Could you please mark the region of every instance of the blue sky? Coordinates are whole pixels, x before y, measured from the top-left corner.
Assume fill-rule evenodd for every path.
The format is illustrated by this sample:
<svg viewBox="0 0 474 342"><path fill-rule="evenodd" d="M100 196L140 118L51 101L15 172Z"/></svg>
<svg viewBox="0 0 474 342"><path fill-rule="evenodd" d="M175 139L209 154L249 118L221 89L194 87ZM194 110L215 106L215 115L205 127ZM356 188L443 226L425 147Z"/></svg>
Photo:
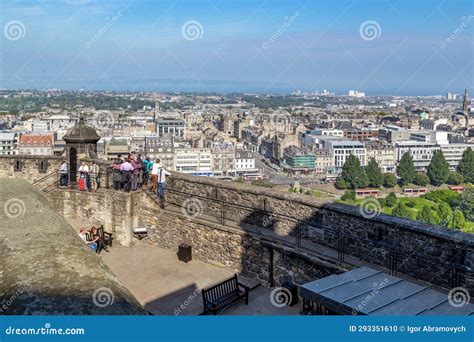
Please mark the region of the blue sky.
<svg viewBox="0 0 474 342"><path fill-rule="evenodd" d="M465 88L472 92L474 49L473 40L474 10L472 1L419 0L415 1L363 0L222 1L174 1L114 0L15 1L1 0L0 5L0 22L3 33L0 37L0 88L7 88L123 90L229 92L289 92L297 90L311 91L327 89L342 93L355 89L371 94L419 95L443 94L449 91L460 93Z"/></svg>

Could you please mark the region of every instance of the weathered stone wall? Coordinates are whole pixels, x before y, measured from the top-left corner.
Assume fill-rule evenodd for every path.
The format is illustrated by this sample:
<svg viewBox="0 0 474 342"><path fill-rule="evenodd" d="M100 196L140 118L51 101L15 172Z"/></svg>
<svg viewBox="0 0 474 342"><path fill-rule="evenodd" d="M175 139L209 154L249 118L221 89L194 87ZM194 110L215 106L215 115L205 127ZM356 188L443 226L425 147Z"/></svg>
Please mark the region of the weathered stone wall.
<svg viewBox="0 0 474 342"><path fill-rule="evenodd" d="M50 195L56 208L67 217L102 220L108 230L115 231L121 243L128 245L131 241L131 231L133 227L147 224L151 229L150 239L159 246L175 249L180 242L192 242L195 255L203 260L216 263L235 270L251 273L263 281L271 281L266 273L272 264L274 276L278 278L279 266L282 274L291 270L301 279L305 278L305 272L312 273L312 261L298 261L312 259L314 255L303 257L301 246L310 243L335 250L339 253L339 261L353 257L359 258L358 263L365 262L382 266L389 270L448 288L455 286L463 286L474 292L473 278L474 244L473 235L381 214L373 218L365 218L357 207L327 203L309 196L290 194L247 185L173 173L168 182L167 202L191 211L190 218L161 211L154 201L144 194L114 194L103 189L96 193L82 193L75 191L58 191ZM41 175L37 170L38 161L45 158L0 156L0 176L23 177L30 181L39 179ZM14 160L23 160L25 167L22 172L12 173ZM48 165L60 166L58 158L50 158ZM282 238L272 241L264 239L269 236ZM272 243L277 248L270 252Z"/></svg>
<svg viewBox="0 0 474 342"><path fill-rule="evenodd" d="M68 189L57 189L46 194L52 205L56 211L65 217L81 221L88 225L98 225L103 224L106 231L114 233L114 238L121 244L128 247L132 242L132 233L133 227L137 227L138 223L138 194L126 193L105 189L101 189L96 192L86 192Z"/></svg>
<svg viewBox="0 0 474 342"><path fill-rule="evenodd" d="M308 196L281 193L268 189L251 187L247 185L193 177L181 174L174 174L168 185L168 201L185 207L191 203L202 211L201 217L231 226L233 222L243 227L247 225L258 225L260 229L270 231L283 238L299 235L303 242L310 242L334 249L347 257L358 257L360 261L382 266L397 273L411 276L443 287L464 286L474 292L474 284L472 276L474 237L470 234L382 214L372 218L364 217L357 207L342 204L326 203Z"/></svg>
<svg viewBox="0 0 474 342"><path fill-rule="evenodd" d="M294 281L299 284L323 277L343 270L339 265L332 265L317 258L294 250L283 245L278 241L263 237L238 228L227 227L204 220L191 218L181 213L172 213L160 209L156 202L143 192L140 203L139 225L148 227L148 241L160 247L177 251L180 243L187 243L192 246L193 256L208 263L227 268L257 280L264 284L280 284L281 276L291 276Z"/></svg>
<svg viewBox="0 0 474 342"><path fill-rule="evenodd" d="M52 175L48 177L47 176L58 170L62 162L63 158L59 157L43 156L17 156L19 155L12 156L0 155L0 178L20 178L26 180L31 183L34 183L44 178L44 181L41 181L41 187L46 188L59 180L58 175Z"/></svg>

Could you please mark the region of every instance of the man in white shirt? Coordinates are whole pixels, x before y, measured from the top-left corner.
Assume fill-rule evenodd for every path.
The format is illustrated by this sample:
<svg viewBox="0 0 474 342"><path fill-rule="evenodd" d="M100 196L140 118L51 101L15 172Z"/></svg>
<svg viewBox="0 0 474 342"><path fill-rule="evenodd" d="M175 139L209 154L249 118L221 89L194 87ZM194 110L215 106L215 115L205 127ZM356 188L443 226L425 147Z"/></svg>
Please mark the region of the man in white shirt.
<svg viewBox="0 0 474 342"><path fill-rule="evenodd" d="M172 174L171 173L164 169L160 162L158 166L157 177L157 186L158 184L157 191L157 196L161 199L159 200L164 201L166 182L166 176L170 176Z"/></svg>
<svg viewBox="0 0 474 342"><path fill-rule="evenodd" d="M80 179L83 179L84 185L84 189L82 189L87 191L90 187L89 181L90 183L89 174L89 167L86 162L82 162L81 165L78 170L80 174Z"/></svg>
<svg viewBox="0 0 474 342"><path fill-rule="evenodd" d="M60 178L59 183L60 186L63 187L67 187L68 181L68 166L66 161L63 161L59 169Z"/></svg>

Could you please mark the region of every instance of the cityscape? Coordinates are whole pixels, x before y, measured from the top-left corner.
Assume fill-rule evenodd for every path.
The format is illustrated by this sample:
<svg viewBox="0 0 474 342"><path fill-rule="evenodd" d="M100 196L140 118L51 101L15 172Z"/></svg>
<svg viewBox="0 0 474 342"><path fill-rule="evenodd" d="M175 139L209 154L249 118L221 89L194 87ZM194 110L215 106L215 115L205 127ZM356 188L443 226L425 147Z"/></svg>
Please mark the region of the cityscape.
<svg viewBox="0 0 474 342"><path fill-rule="evenodd" d="M15 1L1 1L0 100L0 324L1 336L62 334L50 323L41 323L42 333L14 328L18 316L127 316L131 320L110 324L124 336L139 336L139 340L161 337L159 331L148 332L148 320L141 332L129 326L135 317L224 316L223 333L240 323L238 316L281 316L302 330L294 340L316 338L365 339L369 336L397 341L408 335L419 341L441 337L470 342L474 335L470 318L474 313L474 187L473 24L472 3L351 0L332 1L235 1L97 1L93 0ZM60 322L69 335L107 336L97 321ZM340 317L337 327L345 333L325 330L324 321L298 321L303 316ZM209 318L188 324L213 329L216 322ZM261 341L288 340L284 333L272 332ZM307 324L320 324L321 334L305 328ZM376 325L354 318L383 319ZM430 316L447 320L408 321ZM155 321L171 329L174 321ZM180 338L191 339L191 329Z"/></svg>

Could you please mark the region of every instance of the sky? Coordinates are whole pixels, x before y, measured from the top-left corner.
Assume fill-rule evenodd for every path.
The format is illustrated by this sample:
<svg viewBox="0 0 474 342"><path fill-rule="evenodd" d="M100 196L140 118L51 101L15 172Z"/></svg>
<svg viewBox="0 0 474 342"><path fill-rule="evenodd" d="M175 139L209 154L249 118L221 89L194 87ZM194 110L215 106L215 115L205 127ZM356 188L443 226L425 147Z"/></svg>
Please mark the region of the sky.
<svg viewBox="0 0 474 342"><path fill-rule="evenodd" d="M57 0L20 1L0 0L0 89L71 89L131 91L192 92L242 92L287 93L297 91L321 91L325 89L344 95L349 90L365 91L367 95L431 95L462 92L466 87L472 94L474 82L474 2L469 0L287 0L205 0L168 1L154 0Z"/></svg>

